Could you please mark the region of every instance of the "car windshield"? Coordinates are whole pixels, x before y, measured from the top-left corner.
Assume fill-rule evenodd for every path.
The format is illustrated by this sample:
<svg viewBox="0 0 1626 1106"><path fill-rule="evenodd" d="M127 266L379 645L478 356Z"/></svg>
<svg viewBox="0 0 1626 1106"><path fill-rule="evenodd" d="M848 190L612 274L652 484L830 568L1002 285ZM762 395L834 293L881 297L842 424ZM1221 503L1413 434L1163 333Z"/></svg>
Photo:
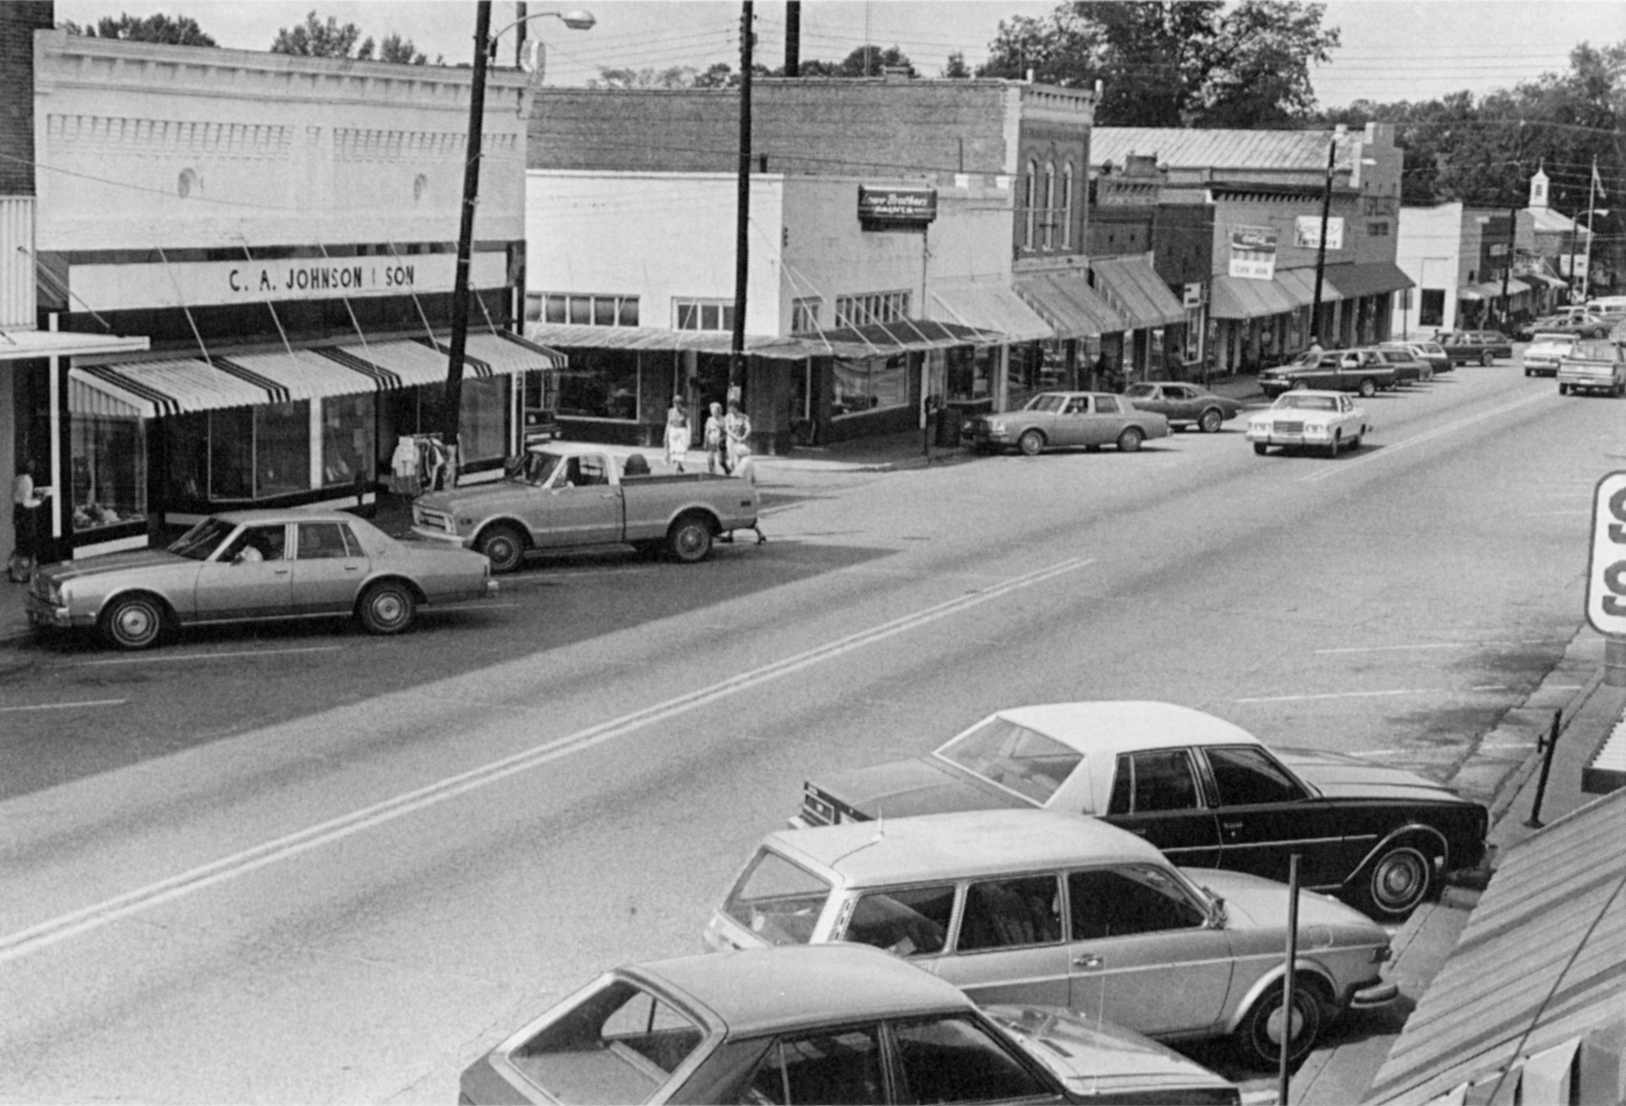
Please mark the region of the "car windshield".
<svg viewBox="0 0 1626 1106"><path fill-rule="evenodd" d="M723 912L771 945L808 944L832 888L829 882L763 846L742 874L724 902Z"/></svg>
<svg viewBox="0 0 1626 1106"><path fill-rule="evenodd" d="M1278 398L1272 407L1278 409L1293 409L1327 411L1333 411L1337 409L1335 398L1330 396L1305 395L1288 393Z"/></svg>
<svg viewBox="0 0 1626 1106"><path fill-rule="evenodd" d="M554 1101L565 1103L631 1104L648 1101L705 1038L705 1030L690 1017L659 994L634 981L610 976L576 999L572 1006L534 1037L512 1050L508 1059Z"/></svg>
<svg viewBox="0 0 1626 1106"><path fill-rule="evenodd" d="M512 460L506 467L505 474L508 480L536 486L546 482L563 459L560 455L541 451L530 451Z"/></svg>
<svg viewBox="0 0 1626 1106"><path fill-rule="evenodd" d="M936 755L981 778L1005 787L1043 805L1082 762L1083 754L1043 734L996 716L953 739L936 751Z"/></svg>
<svg viewBox="0 0 1626 1106"><path fill-rule="evenodd" d="M1066 401L1066 397L1058 394L1050 393L1042 393L1032 398L1025 406L1025 410L1048 412L1059 411Z"/></svg>
<svg viewBox="0 0 1626 1106"><path fill-rule="evenodd" d="M1436 343L1423 343L1418 347L1426 353L1443 354L1443 347Z"/></svg>
<svg viewBox="0 0 1626 1106"><path fill-rule="evenodd" d="M1616 361L1616 348L1613 342L1605 340L1586 340L1575 343L1569 355L1574 358L1580 359L1602 361Z"/></svg>
<svg viewBox="0 0 1626 1106"><path fill-rule="evenodd" d="M1144 384L1134 384L1125 389L1123 394L1130 398L1155 396L1156 392L1156 385Z"/></svg>
<svg viewBox="0 0 1626 1106"><path fill-rule="evenodd" d="M1571 335L1538 334L1533 339L1532 346L1538 346L1546 348L1566 348L1575 342Z"/></svg>
<svg viewBox="0 0 1626 1106"><path fill-rule="evenodd" d="M236 528L238 524L216 517L208 517L199 522L168 547L169 552L194 560L205 561Z"/></svg>

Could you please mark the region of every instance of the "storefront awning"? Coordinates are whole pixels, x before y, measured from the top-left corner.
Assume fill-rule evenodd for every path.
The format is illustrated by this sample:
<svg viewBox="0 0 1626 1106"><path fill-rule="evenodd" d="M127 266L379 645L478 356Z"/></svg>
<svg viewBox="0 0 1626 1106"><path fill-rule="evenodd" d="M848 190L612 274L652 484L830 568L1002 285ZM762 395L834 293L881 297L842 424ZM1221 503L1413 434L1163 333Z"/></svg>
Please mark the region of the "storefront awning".
<svg viewBox="0 0 1626 1106"><path fill-rule="evenodd" d="M732 336L730 331L677 330L643 327L611 327L533 322L526 327L526 337L551 347L644 352L670 352L691 350L717 354L731 353ZM829 354L831 350L814 336L789 337L746 334L744 341L745 352L754 356L788 359L798 359Z"/></svg>
<svg viewBox="0 0 1626 1106"><path fill-rule="evenodd" d="M1543 273L1520 273L1516 278L1527 283L1537 282L1551 288L1567 288L1569 283L1561 278Z"/></svg>
<svg viewBox="0 0 1626 1106"><path fill-rule="evenodd" d="M41 331L33 329L0 329L0 362L13 360L42 359L54 356L81 356L143 352L149 348L149 340L146 336L124 337L65 331Z"/></svg>
<svg viewBox="0 0 1626 1106"><path fill-rule="evenodd" d="M429 339L397 339L245 354L221 353L206 360L187 358L72 367L69 374L69 409L76 414L119 414L151 418L190 412L339 396L445 382L448 360L447 336L439 335L433 345ZM565 366L565 355L507 333L471 332L467 338L464 373L471 379Z"/></svg>
<svg viewBox="0 0 1626 1106"><path fill-rule="evenodd" d="M1056 337L1073 339L1099 336L1126 330L1128 326L1118 314L1088 283L1083 272L1031 273L1017 275L1013 283L1014 290L1052 326Z"/></svg>
<svg viewBox="0 0 1626 1106"><path fill-rule="evenodd" d="M944 314L961 325L1003 333L1013 341L1024 342L1055 337L1055 330L1009 287L1002 284L971 284L949 285L930 291L931 298L941 310L933 314Z"/></svg>
<svg viewBox="0 0 1626 1106"><path fill-rule="evenodd" d="M1504 286L1500 281L1483 282L1461 286L1457 289L1457 298L1461 301L1475 302L1492 301L1499 299L1504 295ZM1510 297L1530 291L1530 286L1521 279L1510 278L1506 284L1506 294Z"/></svg>
<svg viewBox="0 0 1626 1106"><path fill-rule="evenodd" d="M977 327L928 319L910 319L887 323L802 334L795 337L808 342L823 343L822 353L842 358L854 359L968 345L1006 344L1010 339L1007 334Z"/></svg>
<svg viewBox="0 0 1626 1106"><path fill-rule="evenodd" d="M1315 271L1311 269L1280 270L1276 274L1276 280L1300 307L1313 307L1316 301L1315 286ZM1323 304L1331 303L1344 298L1326 277L1324 270L1320 299Z"/></svg>
<svg viewBox="0 0 1626 1106"><path fill-rule="evenodd" d="M1415 282L1393 263L1386 261L1360 264L1330 265L1324 269L1325 279L1346 299L1382 294L1415 287Z"/></svg>
<svg viewBox="0 0 1626 1106"><path fill-rule="evenodd" d="M1222 275L1213 278L1209 313L1211 318L1233 320L1266 317L1293 312L1300 306L1298 298L1277 280L1263 280Z"/></svg>
<svg viewBox="0 0 1626 1106"><path fill-rule="evenodd" d="M1132 329L1155 328L1181 324L1186 321L1186 311L1144 256L1105 259L1091 263L1097 279L1097 288Z"/></svg>

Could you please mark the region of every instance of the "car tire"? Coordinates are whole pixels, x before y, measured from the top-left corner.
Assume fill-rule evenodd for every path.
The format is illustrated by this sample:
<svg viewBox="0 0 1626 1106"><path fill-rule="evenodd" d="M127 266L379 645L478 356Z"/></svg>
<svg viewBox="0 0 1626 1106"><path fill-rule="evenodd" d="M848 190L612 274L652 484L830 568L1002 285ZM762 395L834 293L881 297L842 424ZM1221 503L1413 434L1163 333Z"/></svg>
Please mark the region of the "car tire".
<svg viewBox="0 0 1626 1106"><path fill-rule="evenodd" d="M1562 384L1558 384L1558 393L1560 396L1569 394L1570 389L1568 385Z"/></svg>
<svg viewBox="0 0 1626 1106"><path fill-rule="evenodd" d="M1358 394L1363 398L1370 398L1376 394L1377 388L1375 382L1372 378L1368 377L1361 380L1358 387Z"/></svg>
<svg viewBox="0 0 1626 1106"><path fill-rule="evenodd" d="M1483 367L1491 367L1494 362L1494 357L1490 351L1485 351L1481 356L1480 362Z"/></svg>
<svg viewBox="0 0 1626 1106"><path fill-rule="evenodd" d="M101 634L112 646L129 651L148 649L158 643L165 629L165 607L161 600L150 594L139 593L117 597L103 612L99 621Z"/></svg>
<svg viewBox="0 0 1626 1106"><path fill-rule="evenodd" d="M1342 444L1341 431L1335 433L1334 439L1326 446L1328 458L1336 458L1342 449Z"/></svg>
<svg viewBox="0 0 1626 1106"><path fill-rule="evenodd" d="M1117 440L1117 449L1121 452L1137 452L1141 447L1144 436L1143 432L1136 427L1131 426L1124 429L1120 434Z"/></svg>
<svg viewBox="0 0 1626 1106"><path fill-rule="evenodd" d="M490 560L493 573L500 574L514 571L522 564L528 543L524 535L514 525L499 523L485 529L476 543L476 549Z"/></svg>
<svg viewBox="0 0 1626 1106"><path fill-rule="evenodd" d="M1348 448L1352 451L1357 451L1362 447L1364 434L1357 434L1350 440Z"/></svg>
<svg viewBox="0 0 1626 1106"><path fill-rule="evenodd" d="M414 620L417 606L416 597L408 586L400 581L386 580L373 585L361 596L357 609L357 616L363 628L369 633L377 635L398 634L408 629Z"/></svg>
<svg viewBox="0 0 1626 1106"><path fill-rule="evenodd" d="M1045 437L1041 431L1030 429L1020 435L1017 444L1021 453L1028 456L1037 456L1045 446Z"/></svg>
<svg viewBox="0 0 1626 1106"><path fill-rule="evenodd" d="M1530 377L1534 375L1533 370L1527 367L1524 370L1524 374L1526 377Z"/></svg>
<svg viewBox="0 0 1626 1106"><path fill-rule="evenodd" d="M1353 888L1356 907L1376 920L1391 921L1406 918L1424 901L1432 888L1434 871L1433 860L1415 845L1401 840L1388 846L1364 866L1358 874Z"/></svg>
<svg viewBox="0 0 1626 1106"><path fill-rule="evenodd" d="M1256 455L1266 455L1268 447L1266 443L1258 442L1254 442L1253 448Z"/></svg>
<svg viewBox="0 0 1626 1106"><path fill-rule="evenodd" d="M1200 415L1197 424L1200 431L1204 433L1214 433L1220 430L1224 420L1223 412L1217 408L1207 408Z"/></svg>
<svg viewBox="0 0 1626 1106"><path fill-rule="evenodd" d="M695 515L686 515L675 521L668 532L667 547L673 558L682 563L692 564L703 560L711 553L713 536L711 526L705 519Z"/></svg>
<svg viewBox="0 0 1626 1106"><path fill-rule="evenodd" d="M1279 1065L1284 1035L1283 999L1284 985L1278 981L1256 1000L1233 1033L1233 1041L1242 1060L1251 1068L1273 1069ZM1322 1017L1321 1001L1310 987L1295 984L1292 1005L1291 1032L1286 1035L1288 1059L1292 1064L1309 1053L1319 1035Z"/></svg>

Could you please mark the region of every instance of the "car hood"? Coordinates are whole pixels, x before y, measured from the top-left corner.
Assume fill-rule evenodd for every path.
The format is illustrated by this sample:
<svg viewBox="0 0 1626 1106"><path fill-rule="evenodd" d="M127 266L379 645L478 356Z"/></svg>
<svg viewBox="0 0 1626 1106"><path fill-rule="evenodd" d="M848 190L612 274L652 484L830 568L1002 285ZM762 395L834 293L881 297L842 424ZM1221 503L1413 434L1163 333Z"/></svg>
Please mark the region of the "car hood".
<svg viewBox="0 0 1626 1106"><path fill-rule="evenodd" d="M104 577L162 566L196 565L202 563L161 549L151 549L110 554L73 562L42 566L38 572L52 582L61 583L73 580Z"/></svg>
<svg viewBox="0 0 1626 1106"><path fill-rule="evenodd" d="M472 485L451 490L424 494L414 499L414 505L453 515L460 511L488 512L502 508L504 504L529 502L539 492L536 487L503 479L493 482Z"/></svg>
<svg viewBox="0 0 1626 1106"><path fill-rule="evenodd" d="M1070 1092L1093 1095L1131 1090L1175 1090L1197 1087L1224 1089L1234 1086L1215 1073L1137 1032L1060 1008L1037 1006L995 1005L982 1008L1032 1056L1066 1084Z"/></svg>
<svg viewBox="0 0 1626 1106"><path fill-rule="evenodd" d="M1329 798L1389 798L1407 800L1428 800L1458 803L1468 802L1452 790L1415 772L1374 764L1352 756L1316 750L1275 748L1276 752L1283 763Z"/></svg>
<svg viewBox="0 0 1626 1106"><path fill-rule="evenodd" d="M1183 869L1188 878L1224 900L1228 927L1252 929L1285 928L1288 922L1288 889L1284 883L1251 874L1219 869ZM1387 940L1380 926L1351 907L1325 895L1301 890L1298 917L1300 927L1321 926L1357 927L1370 929L1372 940ZM1303 942L1306 949L1318 947L1316 939L1312 935ZM1321 945L1328 942L1328 937L1321 937Z"/></svg>
<svg viewBox="0 0 1626 1106"><path fill-rule="evenodd" d="M892 818L943 812L1031 807L1029 802L990 783L980 783L973 777L956 771L934 758L921 757L837 773L814 782L826 795L856 812L870 818L885 817Z"/></svg>

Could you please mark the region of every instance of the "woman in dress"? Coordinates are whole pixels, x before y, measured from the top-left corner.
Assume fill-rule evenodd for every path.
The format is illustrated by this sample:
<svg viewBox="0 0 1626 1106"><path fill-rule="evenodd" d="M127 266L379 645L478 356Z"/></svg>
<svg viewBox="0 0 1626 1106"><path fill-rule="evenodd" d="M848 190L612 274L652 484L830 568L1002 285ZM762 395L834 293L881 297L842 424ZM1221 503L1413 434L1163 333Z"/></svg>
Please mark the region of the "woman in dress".
<svg viewBox="0 0 1626 1106"><path fill-rule="evenodd" d="M684 472L684 461L690 444L690 418L684 398L680 394L674 400L667 413L665 440L666 462L675 465L678 472Z"/></svg>

